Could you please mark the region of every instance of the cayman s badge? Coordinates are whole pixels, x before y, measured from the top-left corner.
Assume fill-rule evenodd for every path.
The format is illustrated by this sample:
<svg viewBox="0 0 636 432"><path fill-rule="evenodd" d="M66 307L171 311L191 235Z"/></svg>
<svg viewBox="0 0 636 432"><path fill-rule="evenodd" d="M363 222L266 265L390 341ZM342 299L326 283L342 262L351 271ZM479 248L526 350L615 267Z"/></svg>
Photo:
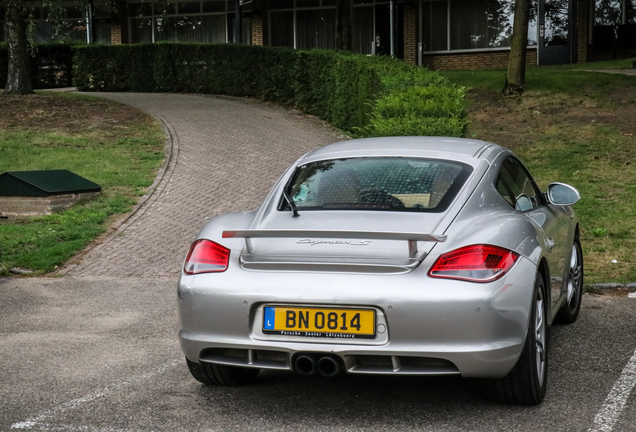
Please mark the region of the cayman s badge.
<svg viewBox="0 0 636 432"><path fill-rule="evenodd" d="M322 240L306 239L302 239L295 242L298 244L308 244L311 246L319 245L323 244L338 245L366 246L372 242L369 240L361 240L357 242L353 242L348 240Z"/></svg>

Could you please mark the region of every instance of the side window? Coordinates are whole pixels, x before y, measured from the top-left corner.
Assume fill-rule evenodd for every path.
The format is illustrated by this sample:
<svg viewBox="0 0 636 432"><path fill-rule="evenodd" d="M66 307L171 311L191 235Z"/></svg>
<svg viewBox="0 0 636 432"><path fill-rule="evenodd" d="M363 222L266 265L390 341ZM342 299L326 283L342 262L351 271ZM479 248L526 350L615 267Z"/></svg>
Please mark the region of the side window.
<svg viewBox="0 0 636 432"><path fill-rule="evenodd" d="M495 186L498 191L511 206L520 211L524 212L532 209L541 203L541 198L540 193L529 174L520 162L513 157L509 157L504 162L497 178Z"/></svg>

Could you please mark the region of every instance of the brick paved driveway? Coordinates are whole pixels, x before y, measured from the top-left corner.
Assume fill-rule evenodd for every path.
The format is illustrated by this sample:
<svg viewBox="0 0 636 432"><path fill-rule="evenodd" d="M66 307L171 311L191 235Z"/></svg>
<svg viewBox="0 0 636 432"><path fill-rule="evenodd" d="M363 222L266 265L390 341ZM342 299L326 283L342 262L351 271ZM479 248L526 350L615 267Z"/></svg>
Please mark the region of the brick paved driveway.
<svg viewBox="0 0 636 432"><path fill-rule="evenodd" d="M164 94L104 93L99 96L137 107L157 117L163 124L170 138L171 156L163 172L159 175L153 192L133 214L100 244L84 253L58 273L74 276L165 277L178 275L182 261L193 237L208 219L225 212L250 210L257 207L286 167L307 151L343 138L339 133L323 122L296 112L246 99L194 95Z"/></svg>

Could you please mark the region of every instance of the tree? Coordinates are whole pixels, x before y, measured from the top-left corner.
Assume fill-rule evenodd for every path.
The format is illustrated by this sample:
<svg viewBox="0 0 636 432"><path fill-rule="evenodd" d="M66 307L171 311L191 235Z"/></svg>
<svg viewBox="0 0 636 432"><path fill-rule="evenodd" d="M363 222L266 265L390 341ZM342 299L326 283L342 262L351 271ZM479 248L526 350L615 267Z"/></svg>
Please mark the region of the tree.
<svg viewBox="0 0 636 432"><path fill-rule="evenodd" d="M29 94L33 92L30 74L26 21L28 8L22 0L5 0L0 2L0 6L6 7L4 29L8 52L8 68L7 81L4 92L12 94Z"/></svg>
<svg viewBox="0 0 636 432"><path fill-rule="evenodd" d="M27 21L36 3L45 6L48 11L47 19L54 22L61 22L63 14L62 0L43 0L39 2L28 2L24 0L0 0L0 8L6 8L4 29L8 52L8 67L7 82L4 89L4 93L24 95L34 93L30 75L30 52L33 48L33 42L29 36L33 34ZM119 2L123 4L124 0L76 0L74 4L85 12L89 5L115 11Z"/></svg>
<svg viewBox="0 0 636 432"><path fill-rule="evenodd" d="M529 24L531 0L515 0L513 30L511 41L510 54L509 62L505 85L503 91L504 95L509 96L518 96L523 93L525 84L526 54L528 39L527 38Z"/></svg>
<svg viewBox="0 0 636 432"><path fill-rule="evenodd" d="M350 51L353 49L352 22L352 0L340 0L336 2L336 49L339 50Z"/></svg>

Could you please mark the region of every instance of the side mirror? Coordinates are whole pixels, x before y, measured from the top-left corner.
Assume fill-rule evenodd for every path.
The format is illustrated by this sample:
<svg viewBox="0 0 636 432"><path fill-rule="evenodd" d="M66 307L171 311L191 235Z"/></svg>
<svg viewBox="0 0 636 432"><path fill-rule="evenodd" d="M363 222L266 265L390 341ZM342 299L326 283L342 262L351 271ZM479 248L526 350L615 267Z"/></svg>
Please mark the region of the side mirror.
<svg viewBox="0 0 636 432"><path fill-rule="evenodd" d="M528 195L524 193L523 193L516 197L516 202L515 209L519 211L524 212L531 210L533 207L533 203L529 196Z"/></svg>
<svg viewBox="0 0 636 432"><path fill-rule="evenodd" d="M568 206L573 205L580 200L580 195L578 191L573 187L569 185L561 183L552 183L548 186L546 196L548 200L551 204Z"/></svg>

